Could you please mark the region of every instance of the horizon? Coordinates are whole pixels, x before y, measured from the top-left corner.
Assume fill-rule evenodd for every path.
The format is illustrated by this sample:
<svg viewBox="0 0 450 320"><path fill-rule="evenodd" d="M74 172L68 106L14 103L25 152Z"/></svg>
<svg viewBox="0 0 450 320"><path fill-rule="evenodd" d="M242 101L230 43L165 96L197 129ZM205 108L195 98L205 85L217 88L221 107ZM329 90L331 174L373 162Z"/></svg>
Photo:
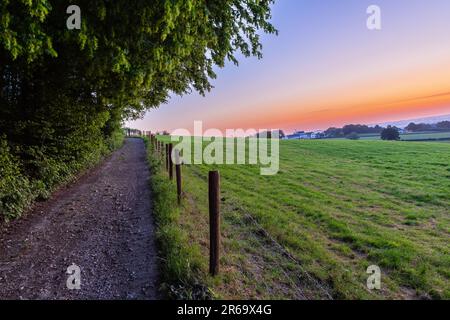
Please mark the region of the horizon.
<svg viewBox="0 0 450 320"><path fill-rule="evenodd" d="M450 12L450 1L436 0L430 2L401 0L394 3L384 0L375 1L381 8L382 30L371 31L366 28L367 15L366 10L374 1L362 1L348 0L338 3L319 3L309 0L296 1L277 1L273 7L272 21L280 32L278 36L261 35L264 56L262 60L240 58L240 66L236 67L229 63L222 69L215 70L219 78L213 80L214 89L203 97L196 93L181 97L173 96L167 104L147 112L143 119L126 122L128 126L143 130L161 131L166 130L170 132L181 127L192 131L194 120L202 120L206 128L244 128L282 129L289 133L296 130L317 131L352 123L369 125L402 121L450 114L450 85L448 79L450 72L450 42L443 42L450 29L450 21L446 12Z"/></svg>
<svg viewBox="0 0 450 320"><path fill-rule="evenodd" d="M422 123L430 124L437 123L443 121L450 121L450 114L444 113L446 114L439 114L422 117L402 119L388 120L384 122L365 122L352 122L334 126L334 125L325 128L303 129L286 129L282 127L274 128L258 128L259 132L282 130L285 134L289 134L302 131L307 132L322 132L330 128L341 128L347 125L366 125L370 127L379 126L384 127L391 126L395 126L404 129L409 123L413 122L417 124ZM125 127L127 128L145 131L152 131L144 127L133 127L127 126L131 123L137 122L135 121L129 121L125 123ZM176 130L190 130L186 128L177 128L170 131L166 129L154 130L151 132L161 132L166 131L170 133ZM231 130L237 130L241 129L246 130L253 129L251 128L239 128L236 127L232 128L226 128L222 131ZM205 129L205 131L209 129L216 129L209 127Z"/></svg>
<svg viewBox="0 0 450 320"><path fill-rule="evenodd" d="M389 121L381 123L347 123L339 127L333 127L333 126L323 129L316 129L310 130L296 129L289 131L282 128L262 128L258 129L259 133L267 131L275 131L279 130L285 132L283 133L287 135L292 134L298 132L323 132L328 129L333 128L341 128L347 125L366 125L369 127L373 127L378 126L382 127L393 126L403 129L410 123L422 124L420 123L429 124L435 124L442 121L450 121L450 114L441 114L443 115L438 115L420 118L408 119L403 119L395 121ZM175 137L178 136L189 136L214 137L214 135L191 135L176 134L169 132L170 135ZM224 130L225 133L228 130L246 130L242 128L229 128ZM149 131L145 129L135 128L125 126L125 128ZM213 128L201 128L205 131ZM160 130L155 132L157 133L168 130ZM245 135L243 136L234 136L237 137L248 137ZM228 135L224 135L224 137L229 137ZM182 130L185 128L181 128Z"/></svg>

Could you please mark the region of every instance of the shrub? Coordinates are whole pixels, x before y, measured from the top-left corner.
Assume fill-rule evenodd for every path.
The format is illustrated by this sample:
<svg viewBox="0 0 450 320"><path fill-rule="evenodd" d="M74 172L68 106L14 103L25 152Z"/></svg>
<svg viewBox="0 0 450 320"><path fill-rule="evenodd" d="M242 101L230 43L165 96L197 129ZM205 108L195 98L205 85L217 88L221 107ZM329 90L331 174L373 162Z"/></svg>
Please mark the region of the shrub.
<svg viewBox="0 0 450 320"><path fill-rule="evenodd" d="M162 257L163 282L162 288L169 297L177 299L209 299L212 295L199 274L199 270L201 265L201 255L197 247L190 246L187 240L188 237L186 233L181 227L179 223L180 209L177 205L176 193L174 184L170 182L165 174L161 172L161 160L152 151L147 138L145 138L148 154L148 161L152 176L150 183L152 192L153 212L156 220L157 228L156 236Z"/></svg>
<svg viewBox="0 0 450 320"><path fill-rule="evenodd" d="M17 216L29 205L32 200L32 186L29 180L23 176L20 170L17 159L10 153L10 150L4 137L0 137L0 218L8 220Z"/></svg>
<svg viewBox="0 0 450 320"><path fill-rule="evenodd" d="M384 140L400 140L400 137L399 130L395 127L388 126L387 128L383 129L383 131L381 133L381 139Z"/></svg>
<svg viewBox="0 0 450 320"><path fill-rule="evenodd" d="M57 187L72 180L79 172L88 168L97 163L105 155L121 146L124 137L122 132L117 131L107 138L103 138L100 131L98 135L94 135L89 138L80 139L76 137L63 139L58 143L63 146L62 150L48 146L44 147L19 145L13 151L9 146L5 136L0 136L0 220L8 220L20 216L25 209L35 200L43 200L49 197L52 191Z"/></svg>

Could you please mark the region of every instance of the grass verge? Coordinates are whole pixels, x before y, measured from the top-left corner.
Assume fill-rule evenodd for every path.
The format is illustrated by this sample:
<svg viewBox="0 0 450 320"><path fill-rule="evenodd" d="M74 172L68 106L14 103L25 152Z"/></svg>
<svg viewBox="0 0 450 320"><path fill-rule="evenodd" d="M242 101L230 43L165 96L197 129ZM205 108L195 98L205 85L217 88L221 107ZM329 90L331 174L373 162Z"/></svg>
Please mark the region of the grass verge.
<svg viewBox="0 0 450 320"><path fill-rule="evenodd" d="M206 277L202 276L201 272L202 256L197 246L190 244L188 234L180 226L180 212L184 211L178 207L175 187L173 183L167 178L167 174L163 170L161 157L155 153L147 138L143 138L147 149L147 157L151 175L150 184L152 193L153 213L155 217L157 229L156 236L162 261L162 289L168 298L175 299L203 300L212 298L213 294L208 288Z"/></svg>

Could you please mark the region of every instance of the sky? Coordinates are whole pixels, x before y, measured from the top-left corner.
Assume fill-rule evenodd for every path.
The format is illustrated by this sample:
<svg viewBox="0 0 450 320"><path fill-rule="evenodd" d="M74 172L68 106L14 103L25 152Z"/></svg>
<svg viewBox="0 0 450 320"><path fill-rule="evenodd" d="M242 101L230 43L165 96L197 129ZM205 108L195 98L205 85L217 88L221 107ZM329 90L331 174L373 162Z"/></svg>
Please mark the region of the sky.
<svg viewBox="0 0 450 320"><path fill-rule="evenodd" d="M352 123L378 123L446 114L450 114L450 0L277 0L272 9L272 22L279 31L279 35L262 35L263 59L241 57L238 68L230 63L217 71L218 78L212 81L214 89L204 97L194 93L182 97L173 96L168 103L146 113L143 119L127 123L131 127L149 131L171 131L182 128L192 130L194 121L203 121L203 128L231 129L235 128L280 129L290 132L297 130L320 130ZM381 30L368 30L366 23L369 16L366 11L370 5L378 5L381 9Z"/></svg>

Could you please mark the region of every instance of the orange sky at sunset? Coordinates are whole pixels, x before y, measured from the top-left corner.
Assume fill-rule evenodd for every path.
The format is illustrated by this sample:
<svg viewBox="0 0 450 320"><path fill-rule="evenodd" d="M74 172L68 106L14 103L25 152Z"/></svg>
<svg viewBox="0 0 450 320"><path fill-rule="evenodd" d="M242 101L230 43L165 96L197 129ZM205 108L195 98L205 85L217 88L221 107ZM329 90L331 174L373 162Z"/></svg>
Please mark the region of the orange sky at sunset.
<svg viewBox="0 0 450 320"><path fill-rule="evenodd" d="M204 97L195 93L181 97L173 96L168 104L148 112L144 119L127 124L138 129L158 131L185 128L191 130L195 120L203 121L203 128L217 128L223 130L229 128L281 129L291 132L295 130L320 130L352 123L373 124L450 114L450 1L446 0L376 0L382 11L382 30L372 32L366 28L367 8L374 1L362 0L322 1L301 0L278 0L273 8L273 22L280 32L279 36L261 36L264 56L262 60L240 58L239 68L229 64L223 69L217 69L218 78L212 81L214 89Z"/></svg>
<svg viewBox="0 0 450 320"><path fill-rule="evenodd" d="M254 127L296 129L308 130L325 129L331 126L340 126L350 123L377 123L445 114L450 114L450 62L446 65L440 64L427 69L411 68L402 74L396 74L394 69L388 79L384 73L383 78L370 77L368 81L355 82L350 86L345 85L327 90L323 96L312 97L308 102L299 97L299 101L289 101L279 105L275 113L271 107L261 107L257 113L246 114L240 113L239 119L222 119L216 123L212 122L211 126L220 128L237 127L247 127L250 122Z"/></svg>

